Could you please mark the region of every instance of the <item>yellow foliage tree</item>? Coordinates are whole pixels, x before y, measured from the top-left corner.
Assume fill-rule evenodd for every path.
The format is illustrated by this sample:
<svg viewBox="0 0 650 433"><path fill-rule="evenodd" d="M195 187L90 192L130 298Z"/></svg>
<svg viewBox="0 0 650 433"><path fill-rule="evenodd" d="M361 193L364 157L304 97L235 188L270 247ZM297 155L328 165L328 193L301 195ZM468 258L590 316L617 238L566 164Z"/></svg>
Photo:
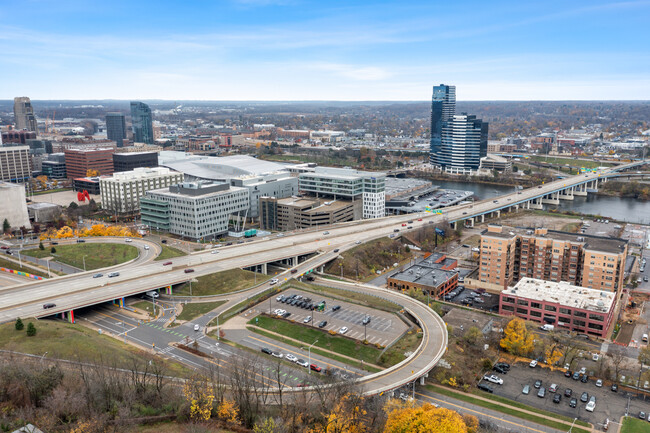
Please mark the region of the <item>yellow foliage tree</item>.
<svg viewBox="0 0 650 433"><path fill-rule="evenodd" d="M319 425L308 431L311 433L363 433L367 431L364 421L364 417L367 413L362 407L363 399L351 394L345 394L335 406L333 410L326 416L324 424Z"/></svg>
<svg viewBox="0 0 650 433"><path fill-rule="evenodd" d="M185 382L183 389L183 392L187 401L190 405L190 418L194 421L206 421L210 420L212 414L213 404L215 398L207 381L197 377L193 377Z"/></svg>
<svg viewBox="0 0 650 433"><path fill-rule="evenodd" d="M465 414L462 416L463 420L466 424L468 433L474 433L478 432L479 425L479 421L477 417L473 415L469 414Z"/></svg>
<svg viewBox="0 0 650 433"><path fill-rule="evenodd" d="M416 407L404 406L390 410L383 433L468 433L468 429L463 419L457 412L443 408L438 408L428 403Z"/></svg>
<svg viewBox="0 0 650 433"><path fill-rule="evenodd" d="M235 402L231 400L225 399L218 405L217 412L217 416L221 419L228 422L233 423L238 423L237 419L239 412Z"/></svg>
<svg viewBox="0 0 650 433"><path fill-rule="evenodd" d="M86 176L87 177L95 177L100 175L100 171L95 169L87 169Z"/></svg>
<svg viewBox="0 0 650 433"><path fill-rule="evenodd" d="M534 337L528 330L524 321L519 318L513 318L506 327L504 331L504 336L501 340L500 344L502 348L515 355L527 355L533 350L534 344Z"/></svg>
<svg viewBox="0 0 650 433"><path fill-rule="evenodd" d="M551 365L555 364L561 360L563 356L563 352L556 346L550 346L546 348L545 352L546 360L547 364Z"/></svg>

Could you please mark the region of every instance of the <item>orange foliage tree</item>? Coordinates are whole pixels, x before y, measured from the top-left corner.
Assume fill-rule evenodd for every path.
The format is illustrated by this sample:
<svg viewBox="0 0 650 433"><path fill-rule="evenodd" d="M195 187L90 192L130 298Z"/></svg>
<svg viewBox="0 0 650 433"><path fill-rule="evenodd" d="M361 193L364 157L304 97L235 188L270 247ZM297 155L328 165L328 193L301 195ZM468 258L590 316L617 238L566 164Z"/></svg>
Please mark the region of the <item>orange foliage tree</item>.
<svg viewBox="0 0 650 433"><path fill-rule="evenodd" d="M502 348L515 355L527 355L533 350L534 344L534 338L532 333L528 330L524 321L519 318L513 318L508 324L504 330L504 337L501 339L500 344Z"/></svg>
<svg viewBox="0 0 650 433"><path fill-rule="evenodd" d="M327 414L323 423L309 430L310 433L363 433L367 431L364 419L366 412L363 408L363 398L350 394L346 394L340 400L329 414Z"/></svg>
<svg viewBox="0 0 650 433"><path fill-rule="evenodd" d="M418 406L407 405L391 403L386 408L388 416L384 430L384 433L471 433L462 417L457 412L444 408L438 408L428 403Z"/></svg>

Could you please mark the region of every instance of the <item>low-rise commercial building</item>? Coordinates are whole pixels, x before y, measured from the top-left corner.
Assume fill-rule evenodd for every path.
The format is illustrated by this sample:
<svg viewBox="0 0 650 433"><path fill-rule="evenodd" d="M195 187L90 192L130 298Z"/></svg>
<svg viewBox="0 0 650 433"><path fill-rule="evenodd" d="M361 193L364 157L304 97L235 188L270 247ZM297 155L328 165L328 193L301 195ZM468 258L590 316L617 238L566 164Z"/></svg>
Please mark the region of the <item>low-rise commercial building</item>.
<svg viewBox="0 0 650 433"><path fill-rule="evenodd" d="M2 212L0 212L0 224L4 224L5 218L13 229L17 229L21 227L31 227L27 209L25 187L21 185L0 181L0 203L2 203Z"/></svg>
<svg viewBox="0 0 650 433"><path fill-rule="evenodd" d="M512 173L512 164L511 160L497 155L489 154L481 159L480 169L490 171L495 170L506 173Z"/></svg>
<svg viewBox="0 0 650 433"><path fill-rule="evenodd" d="M35 202L27 205L28 214L31 221L37 223L47 223L55 221L57 217L59 217L61 213L61 206L53 203L41 202Z"/></svg>
<svg viewBox="0 0 650 433"><path fill-rule="evenodd" d="M515 286L500 293L499 314L519 316L523 319L556 326L561 329L588 334L606 339L613 322L616 299L616 294L610 291L597 290L576 286L566 282L553 282L530 278L522 278Z"/></svg>
<svg viewBox="0 0 650 433"><path fill-rule="evenodd" d="M158 152L120 152L112 154L113 162L113 168L115 173L120 172L124 172L133 170L137 168L152 168L158 166Z"/></svg>
<svg viewBox="0 0 650 433"><path fill-rule="evenodd" d="M244 212L249 208L248 197L248 191L244 188L233 187L226 183L204 182L185 182L162 189L147 191L140 201L142 223L153 229L167 231L174 234L196 240L214 238L227 232L230 215Z"/></svg>
<svg viewBox="0 0 650 433"><path fill-rule="evenodd" d="M51 179L63 179L67 178L66 164L65 159L65 153L53 153L48 156L46 160L42 161L41 166L42 166L41 170L44 175Z"/></svg>
<svg viewBox="0 0 650 433"><path fill-rule="evenodd" d="M580 234L551 230L544 228L518 228L490 225L481 235L479 281L498 291L513 285L522 278L526 277L558 282L565 281L574 285L612 292L621 292L623 284L628 241L623 239Z"/></svg>
<svg viewBox="0 0 650 433"><path fill-rule="evenodd" d="M448 293L454 290L458 285L458 280L457 261L440 253L433 253L418 263L403 270L390 275L387 279L387 286L392 289L406 292L412 290L421 291L428 294L432 297L437 297L441 298Z"/></svg>
<svg viewBox="0 0 650 433"><path fill-rule="evenodd" d="M111 177L103 177L100 181L100 190L102 207L112 213L127 213L138 212L140 208L140 198L148 191L167 187L171 185L183 182L183 174L174 172L164 167L155 167L153 168L137 168L131 171L119 172L114 173Z"/></svg>
<svg viewBox="0 0 650 433"><path fill-rule="evenodd" d="M273 197L261 197L260 202L260 228L268 230L278 230L282 231L329 225L341 222L352 221L361 214L361 201L354 202L343 200L330 200L307 197L295 197L280 199Z"/></svg>
<svg viewBox="0 0 650 433"><path fill-rule="evenodd" d="M330 197L336 199L343 198L353 201L362 200L362 218L379 218L385 216L385 173L375 172L368 172L351 169L345 169L325 167L317 167L312 171L299 174L299 191L318 197Z"/></svg>
<svg viewBox="0 0 650 433"><path fill-rule="evenodd" d="M100 195L100 181L103 176L98 176L96 177L86 177L74 178L72 181L72 186L74 191L81 192L86 191L90 194L95 195Z"/></svg>

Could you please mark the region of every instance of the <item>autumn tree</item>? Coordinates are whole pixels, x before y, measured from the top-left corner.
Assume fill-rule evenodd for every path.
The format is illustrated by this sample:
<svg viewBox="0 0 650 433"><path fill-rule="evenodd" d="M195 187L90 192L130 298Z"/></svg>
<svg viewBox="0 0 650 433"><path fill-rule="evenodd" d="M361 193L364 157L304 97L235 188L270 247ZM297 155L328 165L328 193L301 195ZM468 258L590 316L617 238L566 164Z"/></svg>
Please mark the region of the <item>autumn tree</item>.
<svg viewBox="0 0 650 433"><path fill-rule="evenodd" d="M95 169L87 169L86 176L87 177L95 177L100 175L100 171Z"/></svg>
<svg viewBox="0 0 650 433"><path fill-rule="evenodd" d="M187 401L190 405L190 418L194 421L206 421L210 420L212 413L214 398L211 388L205 379L197 375L196 375L186 381L183 387L183 393Z"/></svg>
<svg viewBox="0 0 650 433"><path fill-rule="evenodd" d="M310 430L310 433L363 433L367 431L364 419L366 412L363 407L363 397L350 393L343 396L334 407L328 415L326 413L325 420L314 428Z"/></svg>
<svg viewBox="0 0 650 433"><path fill-rule="evenodd" d="M525 322L519 318L513 318L506 327L504 331L504 337L501 339L500 344L502 348L515 355L526 355L530 353L534 346L534 338L531 332L527 328Z"/></svg>
<svg viewBox="0 0 650 433"><path fill-rule="evenodd" d="M640 350L637 358L640 364L638 379L639 387L640 385L641 379L641 375L645 365L650 365L650 346L646 346L646 347Z"/></svg>
<svg viewBox="0 0 650 433"><path fill-rule="evenodd" d="M467 426L464 420L457 412L444 408L438 408L428 403L418 406L399 404L392 403L387 405L388 416L384 430L384 433L469 433Z"/></svg>
<svg viewBox="0 0 650 433"><path fill-rule="evenodd" d="M477 344L483 337L483 336L482 332L475 326L471 326L465 333L463 338L468 344L473 345Z"/></svg>

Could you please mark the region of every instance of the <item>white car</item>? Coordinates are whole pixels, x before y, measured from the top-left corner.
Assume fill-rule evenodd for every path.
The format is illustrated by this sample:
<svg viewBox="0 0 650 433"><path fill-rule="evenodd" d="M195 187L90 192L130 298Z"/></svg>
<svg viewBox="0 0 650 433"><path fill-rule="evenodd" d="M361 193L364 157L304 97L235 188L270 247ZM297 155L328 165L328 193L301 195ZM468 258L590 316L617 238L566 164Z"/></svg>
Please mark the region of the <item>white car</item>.
<svg viewBox="0 0 650 433"><path fill-rule="evenodd" d="M281 316L285 314L286 312L287 311L283 309L279 309L276 314L279 316Z"/></svg>
<svg viewBox="0 0 650 433"><path fill-rule="evenodd" d="M282 353L274 351L272 351L271 355L274 357L282 359L284 355Z"/></svg>
<svg viewBox="0 0 650 433"><path fill-rule="evenodd" d="M274 280L273 278L270 282L270 285L274 285L278 283L279 281L279 280L274 278Z"/></svg>
<svg viewBox="0 0 650 433"><path fill-rule="evenodd" d="M129 243L133 241L129 238L127 238L126 237L125 242Z"/></svg>
<svg viewBox="0 0 650 433"><path fill-rule="evenodd" d="M583 374L582 375L586 374L586 367L582 367L579 371L579 374Z"/></svg>
<svg viewBox="0 0 650 433"><path fill-rule="evenodd" d="M529 367L534 368L537 366L538 362L536 360L532 360L529 364Z"/></svg>
<svg viewBox="0 0 650 433"><path fill-rule="evenodd" d="M591 396L590 399L585 408L587 411L592 412L594 411L596 403L596 398L595 396Z"/></svg>
<svg viewBox="0 0 650 433"><path fill-rule="evenodd" d="M348 327L343 327L339 330L339 334L344 334L348 331Z"/></svg>
<svg viewBox="0 0 650 433"><path fill-rule="evenodd" d="M297 364L306 368L310 367L309 366L309 363L306 361L302 359L298 359L296 362Z"/></svg>
<svg viewBox="0 0 650 433"><path fill-rule="evenodd" d="M355 244L358 244L356 245L361 244L361 241L360 240L356 241Z"/></svg>
<svg viewBox="0 0 650 433"><path fill-rule="evenodd" d="M217 250L213 250L212 249L211 254L216 254L220 252Z"/></svg>
<svg viewBox="0 0 650 433"><path fill-rule="evenodd" d="M285 357L285 359L291 362L295 362L299 359L297 357L291 354L287 354Z"/></svg>
<svg viewBox="0 0 650 433"><path fill-rule="evenodd" d="M200 328L199 324L195 324L194 327L194 331L199 331L200 329Z"/></svg>
<svg viewBox="0 0 650 433"><path fill-rule="evenodd" d="M504 380L495 375L493 375L487 376L487 375L483 377L483 379L496 384L502 385Z"/></svg>
<svg viewBox="0 0 650 433"><path fill-rule="evenodd" d="M312 320L312 316L307 316L303 321L303 323L308 323Z"/></svg>
<svg viewBox="0 0 650 433"><path fill-rule="evenodd" d="M148 250L151 248L147 245L144 245L144 250Z"/></svg>

